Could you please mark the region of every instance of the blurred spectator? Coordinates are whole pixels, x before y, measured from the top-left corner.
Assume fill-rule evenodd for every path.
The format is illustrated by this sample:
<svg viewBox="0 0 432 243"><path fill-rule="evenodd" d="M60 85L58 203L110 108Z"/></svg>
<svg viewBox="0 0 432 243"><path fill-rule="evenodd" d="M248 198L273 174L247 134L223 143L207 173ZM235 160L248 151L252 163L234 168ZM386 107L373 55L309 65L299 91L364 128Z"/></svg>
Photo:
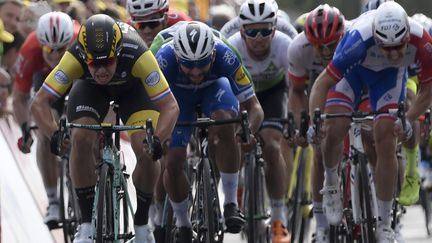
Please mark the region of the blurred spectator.
<svg viewBox="0 0 432 243"><path fill-rule="evenodd" d="M8 109L8 105L7 98L9 95L11 85L11 81L10 76L3 68L0 68L0 117L4 117L6 115L11 113ZM14 40L14 36L10 33L6 31L5 32L4 26L2 21L0 19L0 58L3 54L3 43L9 43L13 41Z"/></svg>
<svg viewBox="0 0 432 243"><path fill-rule="evenodd" d="M5 30L12 34L14 38L13 42L9 43L4 43L4 53L2 59L2 64L8 72L13 73L12 68L15 62L18 55L18 51L24 40L23 36L18 32L18 24L20 20L22 8L22 1L16 0L0 0L0 18L4 24Z"/></svg>
<svg viewBox="0 0 432 243"><path fill-rule="evenodd" d="M218 30L220 30L223 26L226 23L230 20L236 17L237 15L234 8L232 6L225 4L219 4L221 5L217 5L210 7L209 13L210 15L209 24L214 28Z"/></svg>
<svg viewBox="0 0 432 243"><path fill-rule="evenodd" d="M55 11L60 11L66 13L68 13L70 10L72 1L73 2L77 0L52 0L52 5Z"/></svg>
<svg viewBox="0 0 432 243"><path fill-rule="evenodd" d="M51 6L45 1L32 2L28 1L24 1L23 4L23 8L20 20L18 24L18 31L24 38L25 39L28 35L28 34L36 29L36 27L38 20L42 15L51 11L52 11Z"/></svg>

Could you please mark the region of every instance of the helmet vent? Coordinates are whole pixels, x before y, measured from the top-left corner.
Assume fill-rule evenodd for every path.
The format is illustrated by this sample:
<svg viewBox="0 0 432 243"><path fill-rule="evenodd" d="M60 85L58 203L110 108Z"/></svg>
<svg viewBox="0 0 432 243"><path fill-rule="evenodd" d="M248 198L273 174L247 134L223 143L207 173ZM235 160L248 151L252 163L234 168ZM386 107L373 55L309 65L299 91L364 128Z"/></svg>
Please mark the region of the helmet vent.
<svg viewBox="0 0 432 243"><path fill-rule="evenodd" d="M55 27L53 27L52 36L53 34L53 42L57 42L57 28Z"/></svg>
<svg viewBox="0 0 432 243"><path fill-rule="evenodd" d="M260 3L259 6L259 14L262 15L264 11L265 5L265 3Z"/></svg>
<svg viewBox="0 0 432 243"><path fill-rule="evenodd" d="M388 36L383 33L379 31L376 31L376 35L377 34L383 38L388 38L386 37Z"/></svg>
<svg viewBox="0 0 432 243"><path fill-rule="evenodd" d="M400 29L400 31L396 33L395 37L397 38L403 34L405 33L406 29L404 26L401 31Z"/></svg>
<svg viewBox="0 0 432 243"><path fill-rule="evenodd" d="M249 4L248 6L250 11L252 15L255 15L255 11L254 6L253 4Z"/></svg>
<svg viewBox="0 0 432 243"><path fill-rule="evenodd" d="M95 31L95 45L97 49L102 49L104 46L104 31L100 29Z"/></svg>

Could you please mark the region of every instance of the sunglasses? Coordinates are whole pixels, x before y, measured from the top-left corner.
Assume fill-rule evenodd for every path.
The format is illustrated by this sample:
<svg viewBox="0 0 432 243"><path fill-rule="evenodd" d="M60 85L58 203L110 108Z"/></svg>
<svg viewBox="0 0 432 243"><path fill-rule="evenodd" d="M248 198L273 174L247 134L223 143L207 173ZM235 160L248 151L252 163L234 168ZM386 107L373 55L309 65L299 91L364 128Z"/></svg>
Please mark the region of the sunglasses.
<svg viewBox="0 0 432 243"><path fill-rule="evenodd" d="M141 29L142 30L148 27L151 29L153 29L160 26L163 22L166 19L163 17L159 19L154 19L146 21L136 21L134 24L137 29Z"/></svg>
<svg viewBox="0 0 432 243"><path fill-rule="evenodd" d="M90 67L95 68L104 67L113 65L116 60L116 57L109 57L111 58L106 58L101 60L95 59L90 59L86 60L86 64Z"/></svg>
<svg viewBox="0 0 432 243"><path fill-rule="evenodd" d="M68 47L67 45L63 47L57 48L56 49L54 48L48 47L50 46L43 45L42 48L43 52L48 53L46 54L50 54L54 52L61 53L65 52L66 51Z"/></svg>
<svg viewBox="0 0 432 243"><path fill-rule="evenodd" d="M338 41L334 41L336 42L329 43L327 44L315 45L318 49L322 51L325 50L333 50L337 47L338 43Z"/></svg>
<svg viewBox="0 0 432 243"><path fill-rule="evenodd" d="M208 65L212 62L213 56L213 54L210 55L200 60L194 61L187 60L179 58L178 60L179 64L189 69L198 68L202 68Z"/></svg>
<svg viewBox="0 0 432 243"><path fill-rule="evenodd" d="M267 37L271 35L273 31L273 28L263 28L259 29L244 29L245 35L252 38L256 38L258 34L259 33L260 33L262 37Z"/></svg>

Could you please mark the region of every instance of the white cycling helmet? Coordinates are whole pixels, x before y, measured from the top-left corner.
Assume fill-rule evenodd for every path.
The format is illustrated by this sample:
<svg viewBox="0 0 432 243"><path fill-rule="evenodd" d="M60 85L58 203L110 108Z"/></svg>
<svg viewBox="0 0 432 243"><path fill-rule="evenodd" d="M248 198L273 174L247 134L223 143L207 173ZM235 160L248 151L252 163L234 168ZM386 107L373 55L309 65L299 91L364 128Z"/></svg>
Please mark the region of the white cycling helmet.
<svg viewBox="0 0 432 243"><path fill-rule="evenodd" d="M168 10L169 5L168 0L127 0L127 10L131 17L143 17L156 13L168 11Z"/></svg>
<svg viewBox="0 0 432 243"><path fill-rule="evenodd" d="M378 45L387 46L395 46L400 45L407 41L407 39L409 36L409 26L407 14L403 8L397 3L393 1L389 1L380 5L377 10L374 17L373 26L373 33L375 40Z"/></svg>
<svg viewBox="0 0 432 243"><path fill-rule="evenodd" d="M200 22L192 21L182 25L178 28L174 35L174 48L176 56L181 59L191 61L198 61L210 56L213 52L215 44L214 37L213 33L210 27L205 24Z"/></svg>
<svg viewBox="0 0 432 243"><path fill-rule="evenodd" d="M72 19L66 13L53 11L45 14L40 17L37 25L36 32L37 38L41 44L49 47L54 49L61 48L67 45L72 41L74 34L74 29Z"/></svg>
<svg viewBox="0 0 432 243"><path fill-rule="evenodd" d="M277 5L276 1L272 0L248 0L241 5L239 13L240 23L243 27L243 25L258 23L270 23L275 24L277 17Z"/></svg>

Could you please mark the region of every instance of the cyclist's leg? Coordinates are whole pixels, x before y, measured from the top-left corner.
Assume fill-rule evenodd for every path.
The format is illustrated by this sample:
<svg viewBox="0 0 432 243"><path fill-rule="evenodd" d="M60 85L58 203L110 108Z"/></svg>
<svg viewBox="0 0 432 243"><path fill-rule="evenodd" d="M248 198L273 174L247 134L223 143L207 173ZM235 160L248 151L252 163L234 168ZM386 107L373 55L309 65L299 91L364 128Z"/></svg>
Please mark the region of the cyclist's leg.
<svg viewBox="0 0 432 243"><path fill-rule="evenodd" d="M226 124L228 125L214 126L209 128L209 150L212 150L214 155L216 164L220 172L223 190L225 195L224 208L224 216L228 232L239 233L244 224L244 218L239 209L237 203L237 196L238 178L240 166L240 156L236 142L235 135L235 124ZM237 116L239 105L238 101L231 89L229 82L227 78L220 78L211 85L205 89L202 104L202 109L205 114L215 120L221 120L233 118Z"/></svg>
<svg viewBox="0 0 432 243"><path fill-rule="evenodd" d="M342 157L343 145L343 141L348 131L350 120L345 118L327 119L324 124L325 136L321 144L321 149L323 158L325 177L323 189L321 192L323 193L323 204L325 213L329 223L335 225L339 223L342 217L342 200L339 186L338 165ZM329 113L348 112L352 111L355 104L360 97L360 92L363 85L357 78L354 77L351 79L344 78L336 84L328 94L326 104L325 112Z"/></svg>
<svg viewBox="0 0 432 243"><path fill-rule="evenodd" d="M394 132L394 124L396 117L388 115L378 115L374 122L374 134L375 146L377 154L377 164L375 170L376 188L379 220L378 224L377 235L379 239L393 237L393 233L390 227L390 215L397 178L398 164L396 156L396 146L397 138ZM391 108L397 108L399 102L404 100L404 95L406 76L404 75L405 71L403 68L387 69L379 72L375 72L374 78L366 79L370 82L368 84L371 107L373 111L385 110Z"/></svg>
<svg viewBox="0 0 432 243"><path fill-rule="evenodd" d="M271 205L271 217L273 237L273 242L290 242L290 235L286 228L287 222L285 210L285 204L284 200L288 185L287 176L287 168L284 157L281 150L282 146L281 144L286 142L283 138L282 132L283 126L282 124L273 122L267 122L265 118L282 118L286 117L286 111L288 102L285 86L285 82L282 81L281 83L266 91L256 94L264 112L264 121L259 134L263 141L263 157L266 164L265 169L265 174L268 194L269 194ZM289 161L290 165L293 161Z"/></svg>
<svg viewBox="0 0 432 243"><path fill-rule="evenodd" d="M90 235L92 212L95 192L94 189L96 183L95 168L95 159L94 146L96 146L97 137L96 132L89 131L82 129L72 129L71 136L70 168L71 178L78 197L78 202L81 213L81 224L76 238L88 239ZM96 124L102 120L107 112L109 106L109 102L101 87L97 87L91 84L86 80L76 80L70 92L69 96L67 114L69 121L84 124Z"/></svg>
<svg viewBox="0 0 432 243"><path fill-rule="evenodd" d="M403 152L406 158L406 164L403 183L399 198L399 202L403 205L408 206L413 204L417 202L419 198L420 184L420 178L418 166L419 164L419 151L420 129L420 123L416 122L412 124L413 132L413 136L407 141L403 145ZM407 89L407 105L414 99L415 99L415 95L411 89Z"/></svg>

